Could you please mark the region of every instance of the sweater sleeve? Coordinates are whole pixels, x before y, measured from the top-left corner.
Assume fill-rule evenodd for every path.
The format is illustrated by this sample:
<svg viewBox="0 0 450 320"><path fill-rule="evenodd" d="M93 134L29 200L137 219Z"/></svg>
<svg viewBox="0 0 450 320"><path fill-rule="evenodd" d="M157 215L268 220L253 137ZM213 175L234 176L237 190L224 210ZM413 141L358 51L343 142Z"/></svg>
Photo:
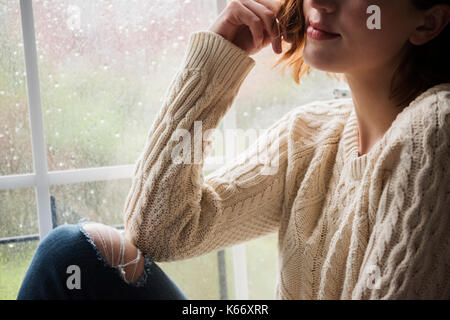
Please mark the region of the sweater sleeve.
<svg viewBox="0 0 450 320"><path fill-rule="evenodd" d="M448 167L450 160L450 118L449 93L437 104L421 106L425 108L439 110L439 112L417 113L409 119L412 124L402 144L398 144L399 160L388 182L388 188L383 197L385 212L378 212L376 221L352 296L353 299L450 299L450 171Z"/></svg>
<svg viewBox="0 0 450 320"><path fill-rule="evenodd" d="M149 254L154 261L170 261L184 259L200 255L277 231L281 212L286 164L286 131L288 115L281 118L258 138L256 142L232 161L203 178L203 161L212 145L207 130L211 134L230 107L242 83L256 62L244 51L219 35L209 31L199 31L191 34L183 62L166 93L163 105L149 132L144 150L137 162L131 188L128 195L124 210L125 236L144 252Z"/></svg>

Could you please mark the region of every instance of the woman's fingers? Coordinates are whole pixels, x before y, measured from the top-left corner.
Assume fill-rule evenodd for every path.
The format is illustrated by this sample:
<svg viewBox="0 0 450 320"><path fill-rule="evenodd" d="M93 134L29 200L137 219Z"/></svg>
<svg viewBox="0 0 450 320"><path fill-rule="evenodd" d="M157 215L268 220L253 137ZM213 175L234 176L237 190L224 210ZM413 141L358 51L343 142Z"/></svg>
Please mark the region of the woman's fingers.
<svg viewBox="0 0 450 320"><path fill-rule="evenodd" d="M277 36L272 41L272 46L273 50L277 53L281 53L282 52L281 31L280 33L279 23L277 19L274 21L274 25L277 29Z"/></svg>
<svg viewBox="0 0 450 320"><path fill-rule="evenodd" d="M278 0L254 0L269 9L272 13L268 22L272 23L271 24L271 27L273 31L272 46L275 52L277 53L281 53L282 49L281 42L282 44L281 32L279 22L277 18L282 5L282 2Z"/></svg>
<svg viewBox="0 0 450 320"><path fill-rule="evenodd" d="M263 49L271 40L273 49L277 53L281 53L281 39L280 28L277 16L282 5L279 0L232 0L222 12L217 19L209 29L209 30L218 34L236 45L251 55Z"/></svg>
<svg viewBox="0 0 450 320"><path fill-rule="evenodd" d="M261 48L264 40L264 28L262 20L251 10L246 7L242 2L247 0L242 0L240 1L236 1L236 5L240 6L240 10L237 10L238 14L238 18L241 23L248 26L252 35L255 48Z"/></svg>
<svg viewBox="0 0 450 320"><path fill-rule="evenodd" d="M265 29L269 35L272 39L276 39L279 35L279 30L277 25L276 16L276 11L270 7L267 7L264 2L268 5L272 5L271 1L263 0L242 0L242 4L252 11L256 15L257 15L264 25Z"/></svg>
<svg viewBox="0 0 450 320"><path fill-rule="evenodd" d="M281 6L278 1L268 0L241 0L242 4L249 9L261 20L268 35L270 36L273 50L277 53L281 53L281 37L278 22L276 18L278 12ZM265 46L264 37L263 37L260 47Z"/></svg>

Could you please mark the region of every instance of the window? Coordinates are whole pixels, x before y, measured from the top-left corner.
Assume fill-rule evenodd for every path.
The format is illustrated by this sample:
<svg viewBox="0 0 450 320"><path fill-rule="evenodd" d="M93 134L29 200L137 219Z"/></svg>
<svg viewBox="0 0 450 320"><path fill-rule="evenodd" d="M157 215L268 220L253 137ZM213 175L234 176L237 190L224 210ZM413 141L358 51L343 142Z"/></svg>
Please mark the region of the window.
<svg viewBox="0 0 450 320"><path fill-rule="evenodd" d="M207 29L226 4L226 0L162 0L146 1L104 0L92 1L70 0L1 0L0 5L0 274L0 299L15 299L21 282L40 238L44 237L54 226L66 223L75 223L82 218L120 227L124 202L130 186L134 164L144 145L148 129L161 106L163 95L180 64L191 32ZM276 233L233 248L192 259L159 264L192 299L272 299L276 278ZM344 85L328 78L323 73L315 71L298 87L288 75L282 77L279 68L270 70L275 58L270 46L254 57L257 64L242 86L233 106L217 129L265 129L293 107L313 100L333 98L333 89ZM215 169L215 165L206 165L205 175ZM218 140L215 147L221 149Z"/></svg>

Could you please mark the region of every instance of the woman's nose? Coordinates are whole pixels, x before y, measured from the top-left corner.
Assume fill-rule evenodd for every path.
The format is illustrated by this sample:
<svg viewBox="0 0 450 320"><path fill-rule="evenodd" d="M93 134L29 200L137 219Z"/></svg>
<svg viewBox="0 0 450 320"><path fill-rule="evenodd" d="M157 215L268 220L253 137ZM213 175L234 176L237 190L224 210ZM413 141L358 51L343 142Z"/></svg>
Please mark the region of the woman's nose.
<svg viewBox="0 0 450 320"><path fill-rule="evenodd" d="M336 10L338 0L305 0L310 2L310 6L315 9L321 11L325 11L326 13L330 13Z"/></svg>

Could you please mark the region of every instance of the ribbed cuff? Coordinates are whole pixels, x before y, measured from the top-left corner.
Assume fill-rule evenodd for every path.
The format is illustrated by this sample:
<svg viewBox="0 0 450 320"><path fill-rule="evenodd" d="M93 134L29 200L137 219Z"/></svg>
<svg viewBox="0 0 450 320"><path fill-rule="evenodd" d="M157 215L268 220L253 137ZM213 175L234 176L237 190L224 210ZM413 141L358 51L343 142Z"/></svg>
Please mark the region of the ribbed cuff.
<svg viewBox="0 0 450 320"><path fill-rule="evenodd" d="M240 84L255 65L255 60L249 56L246 52L218 34L210 31L199 31L191 33L183 62L182 67L189 69L199 69L204 70L212 75L212 80L216 81L225 85L230 83Z"/></svg>

